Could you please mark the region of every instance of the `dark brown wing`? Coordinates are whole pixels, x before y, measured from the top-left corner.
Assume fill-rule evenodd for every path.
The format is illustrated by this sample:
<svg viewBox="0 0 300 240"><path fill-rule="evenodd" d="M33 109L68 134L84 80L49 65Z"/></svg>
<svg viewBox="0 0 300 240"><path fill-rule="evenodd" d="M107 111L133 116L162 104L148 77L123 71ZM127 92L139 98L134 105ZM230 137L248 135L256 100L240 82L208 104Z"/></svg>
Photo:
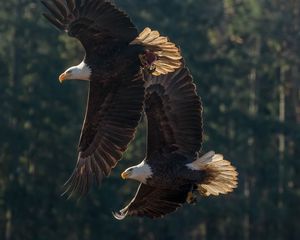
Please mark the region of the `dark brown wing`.
<svg viewBox="0 0 300 240"><path fill-rule="evenodd" d="M103 41L114 39L129 43L138 35L137 31L130 19L125 13L115 7L115 6L111 1L103 0L42 0L42 2L49 11L49 13L44 13L45 18L49 21L56 27L61 30L68 32L70 36L78 38L85 48L87 52L91 51L96 45L103 45Z"/></svg>
<svg viewBox="0 0 300 240"><path fill-rule="evenodd" d="M93 181L100 184L103 176L107 176L120 158L134 136L135 130L140 119L144 97L144 84L140 70L140 63L137 52L129 44L137 35L136 29L126 14L116 8L110 1L104 0L41 0L50 13L43 14L47 19L58 28L67 32L71 36L80 40L86 51L85 61L92 69L89 97L85 120L82 131L79 146L79 153L76 167L71 177L66 184L68 193L78 192L81 196L88 191Z"/></svg>
<svg viewBox="0 0 300 240"><path fill-rule="evenodd" d="M126 72L122 72L121 76L112 76L110 80L106 83L102 83L102 81L91 81L87 111L80 139L78 160L74 171L71 177L66 183L67 187L66 191L72 195L75 191L81 195L86 193L94 181L99 185L103 177L109 175L112 169L121 158L129 143L134 137L135 131L141 116L144 98L144 82L139 71L135 74L128 68Z"/></svg>
<svg viewBox="0 0 300 240"><path fill-rule="evenodd" d="M196 93L196 88L193 82L193 80L187 68L182 68L172 73L156 77L149 74L145 74L146 88L145 108L148 124L148 134L147 155L149 159L154 152L171 152L176 151L183 154L193 155L200 150L202 143L202 107L200 99Z"/></svg>
<svg viewBox="0 0 300 240"><path fill-rule="evenodd" d="M174 211L178 208L182 206L186 201L189 190L189 187L187 186L179 190L165 190L152 187L144 184L140 184L136 194L132 201L124 208L117 213L113 214L115 218L119 220L123 220L127 216L133 216L155 218L160 218Z"/></svg>

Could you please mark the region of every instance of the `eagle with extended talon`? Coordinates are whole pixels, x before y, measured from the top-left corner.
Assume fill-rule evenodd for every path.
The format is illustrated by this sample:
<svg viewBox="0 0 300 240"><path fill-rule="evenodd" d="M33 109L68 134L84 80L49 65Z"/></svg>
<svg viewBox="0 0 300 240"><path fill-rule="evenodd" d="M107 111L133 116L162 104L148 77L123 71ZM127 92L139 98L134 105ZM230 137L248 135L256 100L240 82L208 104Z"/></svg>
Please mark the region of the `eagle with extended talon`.
<svg viewBox="0 0 300 240"><path fill-rule="evenodd" d="M43 5L48 9L48 13L44 13L45 18L58 29L67 32L69 36L77 38L85 49L85 57L81 63L68 69L58 77L61 82L71 79L85 80L89 82L89 94L86 113L79 143L77 164L71 177L66 183L67 187L66 191L71 195L76 192L80 195L87 193L93 182L100 184L104 176L108 176L113 168L121 158L128 145L133 138L143 109L144 95L144 85L143 72L152 74L156 76L172 72L181 66L181 55L179 49L165 37L160 36L159 32L146 28L139 36L136 28L128 16L114 5L111 1L105 0L42 0Z"/></svg>
<svg viewBox="0 0 300 240"><path fill-rule="evenodd" d="M233 191L237 186L237 172L230 162L223 159L222 155L216 154L212 151L200 156L200 152L202 143L202 105L200 99L196 93L196 88L193 83L192 78L187 68L182 68L172 73L156 77L149 74L145 74L146 84L145 111L147 116L148 128L147 156L139 165L129 168L121 174L123 179L133 179L141 182L136 194L132 201L124 208L118 212L114 213L114 217L121 220L128 216L159 218L174 211L185 203L194 203L196 200L197 192L202 196L225 194Z"/></svg>

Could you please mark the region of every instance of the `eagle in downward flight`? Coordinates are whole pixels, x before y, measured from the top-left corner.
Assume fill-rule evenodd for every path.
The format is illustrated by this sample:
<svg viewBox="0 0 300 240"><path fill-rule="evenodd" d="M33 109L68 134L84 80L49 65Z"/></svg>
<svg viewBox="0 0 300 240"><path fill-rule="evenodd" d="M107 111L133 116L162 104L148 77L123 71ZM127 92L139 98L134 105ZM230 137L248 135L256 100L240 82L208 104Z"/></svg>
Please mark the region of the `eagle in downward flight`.
<svg viewBox="0 0 300 240"><path fill-rule="evenodd" d="M124 179L134 179L141 183L133 200L124 208L118 212L114 213L114 217L121 220L128 216L133 216L155 218L159 218L174 211L185 203L194 203L198 193L202 196L225 194L233 191L237 186L237 172L230 162L223 159L222 155L211 151L203 155L201 154L202 136L202 105L200 99L196 93L196 89L191 76L187 68L182 68L166 75L154 76L150 74L145 74L146 83L145 110L147 116L148 128L147 154L145 158L139 165L129 168L121 174Z"/></svg>
<svg viewBox="0 0 300 240"><path fill-rule="evenodd" d="M147 73L156 76L174 71L181 66L181 55L179 49L165 37L160 36L159 32L147 28L139 34L136 28L128 16L114 5L111 1L105 0L42 0L43 5L49 10L43 16L58 29L66 32L70 36L78 39L85 50L85 57L79 65L71 67L58 77L61 82L71 79L85 80L89 82L89 94L85 118L81 133L78 149L78 159L73 173L66 184L66 192L70 194L76 193L83 195L88 192L93 182L99 185L104 177L109 175L112 169L121 158L128 145L133 138L143 110L144 94L144 83L143 74Z"/></svg>

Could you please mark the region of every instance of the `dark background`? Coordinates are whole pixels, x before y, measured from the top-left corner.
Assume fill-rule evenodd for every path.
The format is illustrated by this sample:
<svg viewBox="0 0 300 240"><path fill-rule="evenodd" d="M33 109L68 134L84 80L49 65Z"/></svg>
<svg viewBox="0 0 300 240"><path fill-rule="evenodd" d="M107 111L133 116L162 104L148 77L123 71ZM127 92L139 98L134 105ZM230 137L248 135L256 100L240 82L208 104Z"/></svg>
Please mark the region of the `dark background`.
<svg viewBox="0 0 300 240"><path fill-rule="evenodd" d="M39 1L19 0L0 0L0 200L0 239L9 240L82 240L111 239L199 239L203 240L242 239L300 239L300 147L300 82L299 78L300 64L300 0L120 0L116 1L133 19L140 31L147 26L158 30L180 46L187 63L191 70L204 104L205 138L204 151L213 150L222 153L237 166L239 173L239 188L232 194L222 197L212 197L200 200L196 206L187 206L162 220L154 221L146 219L129 218L121 222L113 219L111 212L120 208L133 196L137 186L135 182L124 182L119 177L122 170L141 161L145 152L145 124L141 124L136 139L110 178L104 181L101 190L93 189L88 196L78 201L60 196L63 184L71 174L77 157L76 149L84 113L87 91L87 83L72 81L60 85L57 78L66 68L81 61L84 53L78 42L55 30L41 16L42 9Z"/></svg>

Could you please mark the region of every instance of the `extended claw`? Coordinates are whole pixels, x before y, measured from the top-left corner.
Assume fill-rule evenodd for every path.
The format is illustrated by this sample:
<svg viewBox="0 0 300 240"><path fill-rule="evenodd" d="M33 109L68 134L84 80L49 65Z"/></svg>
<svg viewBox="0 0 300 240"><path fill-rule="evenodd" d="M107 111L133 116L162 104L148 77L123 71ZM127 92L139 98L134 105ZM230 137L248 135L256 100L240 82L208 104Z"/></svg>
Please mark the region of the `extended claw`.
<svg viewBox="0 0 300 240"><path fill-rule="evenodd" d="M193 191L192 191L188 192L188 193L186 201L188 204L196 204L197 200L197 196L196 195Z"/></svg>
<svg viewBox="0 0 300 240"><path fill-rule="evenodd" d="M156 67L154 63L157 59L157 56L153 53L149 51L147 51L143 54L141 54L140 53L139 58L143 67L149 71L150 73L155 71Z"/></svg>

